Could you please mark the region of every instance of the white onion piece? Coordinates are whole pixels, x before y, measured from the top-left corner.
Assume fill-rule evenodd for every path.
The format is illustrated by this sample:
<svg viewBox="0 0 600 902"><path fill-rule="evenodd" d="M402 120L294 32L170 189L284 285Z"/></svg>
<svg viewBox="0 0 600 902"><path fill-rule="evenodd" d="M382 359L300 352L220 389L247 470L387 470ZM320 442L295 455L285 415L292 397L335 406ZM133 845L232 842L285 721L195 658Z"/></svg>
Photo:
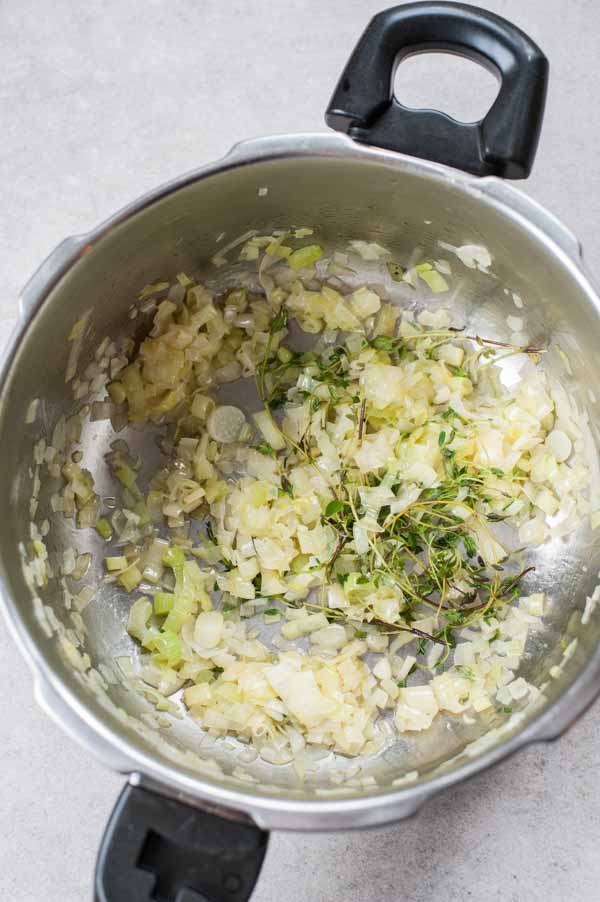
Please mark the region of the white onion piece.
<svg viewBox="0 0 600 902"><path fill-rule="evenodd" d="M210 415L207 422L207 427L210 437L219 442L224 443L231 443L236 441L239 437L241 429L246 422L245 414L238 408L233 406L225 405L216 408Z"/></svg>
<svg viewBox="0 0 600 902"><path fill-rule="evenodd" d="M194 630L194 638L196 643L203 648L213 648L218 645L223 634L224 619L222 614L217 611L202 612L197 618Z"/></svg>
<svg viewBox="0 0 600 902"><path fill-rule="evenodd" d="M569 437L561 430L555 429L546 437L546 446L551 454L555 457L558 462L562 462L568 459L572 450L572 443Z"/></svg>
<svg viewBox="0 0 600 902"><path fill-rule="evenodd" d="M490 254L485 246L477 245L464 245L455 249L456 254L463 264L469 268L477 268L483 271L487 271L491 265L492 259Z"/></svg>
<svg viewBox="0 0 600 902"><path fill-rule="evenodd" d="M286 441L282 433L277 427L270 414L266 409L253 414L253 418L258 428L261 432L266 442L275 450L282 450L286 445Z"/></svg>
<svg viewBox="0 0 600 902"><path fill-rule="evenodd" d="M36 419L40 402L40 398L34 398L30 403L27 409L25 421L26 425L32 424Z"/></svg>
<svg viewBox="0 0 600 902"><path fill-rule="evenodd" d="M340 624L331 624L316 631L311 634L311 642L328 649L333 649L337 650L347 643L347 638L345 628Z"/></svg>
<svg viewBox="0 0 600 902"><path fill-rule="evenodd" d="M218 383L225 383L232 382L240 378L242 374L242 368L239 362L236 360L216 369L214 374L215 378Z"/></svg>

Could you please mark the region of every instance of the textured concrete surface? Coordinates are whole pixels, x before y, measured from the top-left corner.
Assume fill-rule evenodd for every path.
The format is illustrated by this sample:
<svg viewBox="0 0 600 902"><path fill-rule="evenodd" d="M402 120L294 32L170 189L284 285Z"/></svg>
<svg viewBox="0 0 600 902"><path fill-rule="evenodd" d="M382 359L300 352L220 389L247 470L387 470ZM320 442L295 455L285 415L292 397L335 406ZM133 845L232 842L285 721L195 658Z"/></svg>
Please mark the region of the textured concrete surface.
<svg viewBox="0 0 600 902"><path fill-rule="evenodd" d="M16 316L18 289L45 255L64 236L88 228L136 195L179 173L221 154L237 139L264 133L323 128L322 114L341 67L369 16L384 5L383 0L293 0L218 3L214 0L4 0L0 5L1 205L0 209L1 335L4 339ZM255 898L257 902L277 902L281 899L439 902L558 902L573 899L589 902L600 898L600 792L600 703L558 743L533 749L431 802L416 819L371 832L322 835L274 834ZM2 687L0 811L0 899L10 902L88 902L96 847L122 781L80 750L35 707L29 672L4 629L0 627L0 683ZM600 29L598 0L498 0L482 4L514 20L539 41L553 64L549 106L535 172L525 188L572 227L582 239L592 271L600 276L600 188L597 45ZM450 104L459 111L481 110L481 97L492 98L484 73L478 82L456 68L456 79L443 77L440 61L408 65L401 78L405 98Z"/></svg>

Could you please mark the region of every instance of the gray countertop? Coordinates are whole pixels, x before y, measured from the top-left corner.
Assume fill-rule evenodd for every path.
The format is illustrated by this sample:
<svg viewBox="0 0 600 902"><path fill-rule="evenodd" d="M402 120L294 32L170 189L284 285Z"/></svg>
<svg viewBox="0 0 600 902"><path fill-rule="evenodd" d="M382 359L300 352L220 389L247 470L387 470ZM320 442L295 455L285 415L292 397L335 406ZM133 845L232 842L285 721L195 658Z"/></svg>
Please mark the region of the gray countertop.
<svg viewBox="0 0 600 902"><path fill-rule="evenodd" d="M383 6L383 0L266 0L218 2L214 0L4 0L0 5L1 113L0 168L2 188L0 260L4 289L0 297L2 341L16 319L18 289L52 247L68 234L86 230L132 198L175 175L222 154L235 140L264 133L323 129L322 114L343 64L369 17ZM600 707L598 703L558 743L535 747L431 801L417 817L394 826L362 833L273 835L255 902L357 900L512 902L600 898ZM0 899L7 902L88 902L95 857L105 822L123 781L73 744L35 705L29 671L4 628L0 628L0 682L2 686L0 810ZM600 276L600 196L598 39L600 35L600 7L595 0L500 0L481 4L515 21L538 41L552 62L549 105L534 174L524 188L563 219L581 237L591 270ZM481 95L470 76L440 80L440 59L429 65L408 63L402 77L404 96L413 101L456 103L461 112L492 96L483 73Z"/></svg>

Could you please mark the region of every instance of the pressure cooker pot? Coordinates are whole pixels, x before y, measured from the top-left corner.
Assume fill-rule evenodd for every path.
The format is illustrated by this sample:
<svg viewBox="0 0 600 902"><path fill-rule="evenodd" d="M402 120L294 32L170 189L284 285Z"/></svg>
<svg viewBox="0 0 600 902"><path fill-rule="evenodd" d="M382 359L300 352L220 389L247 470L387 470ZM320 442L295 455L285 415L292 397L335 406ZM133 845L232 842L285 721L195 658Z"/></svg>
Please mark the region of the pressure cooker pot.
<svg viewBox="0 0 600 902"><path fill-rule="evenodd" d="M234 283L236 264L215 269L209 261L244 233L303 225L316 226L323 244L334 249L356 239L377 242L403 261L419 246L425 259L437 257L441 246L485 245L494 263L488 269L462 267L447 303L472 332L505 341L515 296L523 301L529 339L548 350L542 365L561 380L574 404L589 412L590 442L596 447L596 391L600 381L600 299L585 270L578 241L555 217L502 180L526 178L533 162L544 109L548 64L538 47L516 27L491 13L461 4L425 2L396 7L375 16L358 43L332 97L325 119L339 133L279 135L238 143L223 159L187 174L132 203L90 233L65 240L40 267L21 294L19 323L5 352L0 379L1 494L7 508L0 530L1 606L32 670L37 701L67 732L127 780L108 827L99 857L94 891L101 902L249 899L265 853L270 829L325 830L368 827L411 816L434 794L482 770L530 743L555 739L581 714L600 690L600 620L585 600L594 596L600 563L600 547L586 521L569 537L553 538L532 552L537 589L552 599L542 627L531 635L520 673L540 690L534 701L505 714L495 708L472 718L440 716L428 730L397 736L378 754L357 759L324 753L301 778L291 764L274 766L233 738L208 736L185 712L157 714L145 695L122 675L114 661L138 654L125 628L130 601L124 591L102 579L102 538L82 533L52 507L52 480L36 485L36 462L52 440L59 419L77 414L90 398L75 399L64 374L70 366L86 367L104 336L130 335L136 341L151 322L143 311L133 318L129 309L141 286L155 278L191 271L215 291ZM500 91L488 114L478 123L461 124L438 112L406 109L393 96L394 67L407 55L427 51L449 51L480 62L498 74ZM110 420L84 421L78 447L105 495L101 463L115 437ZM37 589L23 568L23 558L43 520L47 520L45 540L54 577ZM61 560L74 549L93 555L85 582L98 588L80 612L71 599L80 590L61 571ZM118 436L157 461L156 430L126 427ZM84 319L87 325L74 362L71 327ZM246 404L235 383L227 387L231 401Z"/></svg>

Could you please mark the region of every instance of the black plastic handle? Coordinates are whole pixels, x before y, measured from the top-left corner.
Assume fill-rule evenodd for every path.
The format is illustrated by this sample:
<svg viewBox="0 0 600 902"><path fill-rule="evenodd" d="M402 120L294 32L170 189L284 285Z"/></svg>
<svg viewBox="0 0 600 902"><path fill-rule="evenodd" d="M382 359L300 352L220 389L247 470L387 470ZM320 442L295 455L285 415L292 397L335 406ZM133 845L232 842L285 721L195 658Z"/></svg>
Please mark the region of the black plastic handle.
<svg viewBox="0 0 600 902"><path fill-rule="evenodd" d="M544 111L549 68L547 59L534 42L518 28L501 17L479 8L460 3L418 2L395 7L382 12L373 18L358 43L338 83L326 113L326 124L362 142L442 163L479 175L496 175L511 179L526 178L530 173L537 147ZM393 83L396 66L409 55L428 51L450 52L483 64L500 76L501 86L498 96L486 116L477 123L460 123L439 111L410 109L399 103L393 95Z"/></svg>
<svg viewBox="0 0 600 902"><path fill-rule="evenodd" d="M149 790L127 785L121 794L106 829L98 856L95 879L95 902L245 902L250 898L259 874L267 848L268 834L252 825L224 819L181 802L163 797Z"/></svg>

